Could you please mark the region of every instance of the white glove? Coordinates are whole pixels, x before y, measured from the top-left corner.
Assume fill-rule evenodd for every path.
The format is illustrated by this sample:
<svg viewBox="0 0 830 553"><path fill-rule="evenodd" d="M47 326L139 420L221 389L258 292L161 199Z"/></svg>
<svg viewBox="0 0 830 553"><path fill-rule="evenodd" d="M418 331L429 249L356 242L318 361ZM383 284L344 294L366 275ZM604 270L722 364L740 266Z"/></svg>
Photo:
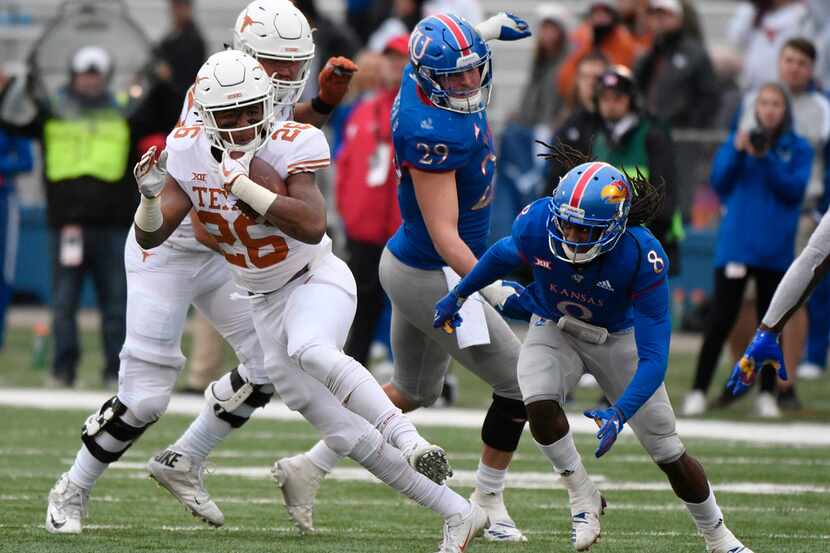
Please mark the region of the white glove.
<svg viewBox="0 0 830 553"><path fill-rule="evenodd" d="M528 23L523 19L509 12L499 12L499 13L482 22L474 27L484 41L488 41L496 39L503 41L510 41L519 40L531 36L531 32Z"/></svg>
<svg viewBox="0 0 830 553"><path fill-rule="evenodd" d="M225 187L229 193L231 187L238 176L242 175L249 176L250 165L254 155L254 151L246 152L224 150L222 157L221 168Z"/></svg>
<svg viewBox="0 0 830 553"><path fill-rule="evenodd" d="M146 152L135 166L133 171L140 193L144 196L150 198L155 198L160 194L165 184L167 173L166 169L167 151L162 151L157 160L155 158L157 147L153 146Z"/></svg>
<svg viewBox="0 0 830 553"><path fill-rule="evenodd" d="M484 297L486 301L494 307L501 309L509 297L517 293L517 290L513 287L506 284L500 279L479 290L479 293Z"/></svg>

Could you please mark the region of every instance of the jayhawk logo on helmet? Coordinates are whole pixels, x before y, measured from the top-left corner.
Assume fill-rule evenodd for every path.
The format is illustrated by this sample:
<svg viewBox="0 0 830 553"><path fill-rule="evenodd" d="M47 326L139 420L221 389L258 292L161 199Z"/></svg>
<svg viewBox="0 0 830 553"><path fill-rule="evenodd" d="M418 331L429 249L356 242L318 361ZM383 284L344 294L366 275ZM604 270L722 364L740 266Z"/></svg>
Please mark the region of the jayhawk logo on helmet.
<svg viewBox="0 0 830 553"><path fill-rule="evenodd" d="M601 191L600 196L603 200L610 204L618 204L624 202L628 197L628 189L624 182L617 181L603 187Z"/></svg>

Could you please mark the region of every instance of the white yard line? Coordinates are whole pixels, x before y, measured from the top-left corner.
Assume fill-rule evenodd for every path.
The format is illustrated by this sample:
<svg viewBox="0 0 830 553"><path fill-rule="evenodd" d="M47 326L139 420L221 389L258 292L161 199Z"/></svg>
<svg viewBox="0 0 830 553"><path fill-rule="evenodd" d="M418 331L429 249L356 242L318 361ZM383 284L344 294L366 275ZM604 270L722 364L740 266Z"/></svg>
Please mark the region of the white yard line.
<svg viewBox="0 0 830 553"><path fill-rule="evenodd" d="M830 424L792 423L754 423L708 420L680 419L677 423L677 430L681 437L726 441L787 445L830 446ZM110 392L95 391L28 389L14 389L2 388L0 392L0 405L45 409L72 409L95 410L110 397ZM446 409L421 409L408 415L415 424L421 426L468 428L480 428L485 415L484 410L450 408ZM174 414L195 416L202 410L203 398L198 396L174 394L167 412ZM255 411L255 416L261 419L299 421L303 420L299 414L290 410L282 402L273 401L263 409ZM597 430L593 421L576 414L569 414L568 418L573 432L581 434L594 434ZM631 428L627 426L625 431L632 437Z"/></svg>

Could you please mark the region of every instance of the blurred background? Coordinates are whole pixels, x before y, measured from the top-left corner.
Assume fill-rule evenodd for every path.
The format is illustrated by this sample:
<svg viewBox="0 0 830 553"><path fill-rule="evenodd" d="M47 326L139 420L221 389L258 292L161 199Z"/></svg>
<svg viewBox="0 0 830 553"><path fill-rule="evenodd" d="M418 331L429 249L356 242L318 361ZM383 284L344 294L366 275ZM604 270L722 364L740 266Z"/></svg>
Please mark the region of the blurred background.
<svg viewBox="0 0 830 553"><path fill-rule="evenodd" d="M825 371L830 327L830 293L821 291L784 341L789 365L809 386L770 384L774 406L748 402L733 407L720 393L728 369L750 338L767 289L787 269L761 256L736 262L733 251L751 250L783 233L781 259L793 259L827 205L825 159L830 131L830 107L822 88L830 83L830 5L824 0L610 0L606 1L460 0L296 0L316 31L315 73L333 55L349 56L361 66L348 96L327 125L334 156L346 158L366 114L359 107L398 85L384 70L400 55L401 39L422 16L441 11L458 13L475 23L505 8L528 20L535 36L519 42L493 42L494 94L487 113L498 147L497 193L493 209L492 241L507 234L514 216L527 203L551 191L561 173L557 165L536 156L547 150L536 141L567 146L667 182L667 206L651 227L672 256L674 341L668 381L676 409L686 416L717 415L787 417L830 420L830 390ZM126 192L115 207L85 203L94 224L126 233L136 200L130 167L148 146L159 143L176 121L184 95L204 57L231 41L231 25L246 2L239 0L140 0L116 1L0 0L0 66L4 82L0 118L20 128L48 104L62 118L57 99L77 76L95 72L104 78L110 104L129 126L119 174L106 182L123 182ZM112 345L118 317L106 303L106 271L124 271L117 242L80 285L77 375L69 378L55 371L55 312L76 316L54 285L56 263L64 267L72 250L72 232L46 208L57 176L44 168L44 135L28 141L7 128L0 137L0 205L7 308L0 362L0 386L111 387L114 383ZM808 183L802 183L796 230L784 230L777 207L763 207L725 227L726 206L738 194L713 186L714 164L733 150L760 158L781 146L788 131L803 138L813 151ZM361 263L357 237L348 220L387 217L396 200L367 207L341 201L347 166L338 162L321 180L330 206L330 234L353 268ZM389 372L388 323L380 302L352 340L380 379ZM454 371L460 381L447 389L442 402L472 407L486 405L488 393L464 371ZM756 104L769 82L778 83L785 109L777 119L759 114ZM185 354L220 373L232 360L229 348L198 361L201 352L186 337ZM577 407L591 405L600 399L588 380L573 398ZM719 278L740 288L739 294L715 288ZM99 222L95 214L121 211L128 215ZM181 386L198 390L208 381L183 379ZM316 77L310 78L304 100L316 95ZM732 172L727 180L741 183L756 178ZM788 164L782 172L805 172ZM52 198L63 209L70 200Z"/></svg>

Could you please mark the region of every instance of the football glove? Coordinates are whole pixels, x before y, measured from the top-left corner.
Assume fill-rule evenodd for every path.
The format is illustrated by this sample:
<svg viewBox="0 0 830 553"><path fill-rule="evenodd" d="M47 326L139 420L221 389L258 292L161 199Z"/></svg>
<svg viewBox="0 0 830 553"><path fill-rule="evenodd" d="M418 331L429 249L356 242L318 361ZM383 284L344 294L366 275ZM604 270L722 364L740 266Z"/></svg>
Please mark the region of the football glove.
<svg viewBox="0 0 830 553"><path fill-rule="evenodd" d="M509 12L499 12L499 13L478 24L475 28L483 40L487 41L495 39L502 41L513 41L523 39L532 35L528 23L523 19Z"/></svg>
<svg viewBox="0 0 830 553"><path fill-rule="evenodd" d="M603 410L597 409L588 410L584 412L584 416L594 419L596 423L600 428L596 436L600 441L599 446L594 455L599 458L609 451L624 426L624 416L621 410L615 406Z"/></svg>
<svg viewBox="0 0 830 553"><path fill-rule="evenodd" d="M456 291L452 290L436 303L433 324L433 328L442 328L447 334L452 334L457 327L462 323L463 319L458 313L466 298L459 297Z"/></svg>
<svg viewBox="0 0 830 553"><path fill-rule="evenodd" d="M526 288L518 283L513 281L503 280L498 280L493 283L480 290L481 295L503 316L514 319L529 321L531 314L522 307L519 302L519 296Z"/></svg>
<svg viewBox="0 0 830 553"><path fill-rule="evenodd" d="M225 150L222 155L221 168L225 190L230 193L232 185L236 178L242 175L248 176L250 169L250 164L254 156L254 152L229 151Z"/></svg>
<svg viewBox="0 0 830 553"><path fill-rule="evenodd" d="M727 388L735 397L740 396L747 392L753 385L758 372L765 366L769 365L778 372L778 376L783 380L788 379L784 358L778 341L779 334L771 330L763 330L759 329L743 355L736 364L727 383Z"/></svg>
<svg viewBox="0 0 830 553"><path fill-rule="evenodd" d="M151 198L157 197L161 192L165 184L167 174L166 167L167 153L165 149L157 156L157 148L154 146L147 150L135 166L133 171L140 193L146 197Z"/></svg>
<svg viewBox="0 0 830 553"><path fill-rule="evenodd" d="M326 104L333 107L339 105L348 90L349 84L354 73L358 71L358 67L354 62L347 58L343 57L330 57L325 66L320 73L318 78L319 88L319 99Z"/></svg>

